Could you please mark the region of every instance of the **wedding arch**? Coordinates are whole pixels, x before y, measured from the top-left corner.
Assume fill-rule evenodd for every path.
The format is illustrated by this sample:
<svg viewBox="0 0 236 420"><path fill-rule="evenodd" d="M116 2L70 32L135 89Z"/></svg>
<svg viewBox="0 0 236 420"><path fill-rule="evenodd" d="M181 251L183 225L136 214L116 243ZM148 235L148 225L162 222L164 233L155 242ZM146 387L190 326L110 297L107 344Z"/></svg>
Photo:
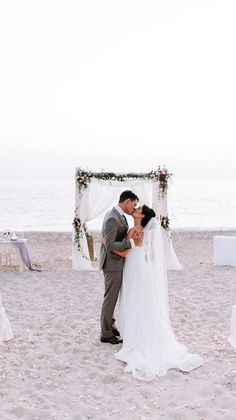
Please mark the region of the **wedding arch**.
<svg viewBox="0 0 236 420"><path fill-rule="evenodd" d="M89 271L94 269L90 259L88 245L86 237L87 231L86 223L100 216L114 204L123 190L131 189L138 195L140 202L145 204L153 208L161 225L166 251L167 265L168 269L182 270L182 269L174 250L170 233L167 202L167 192L172 175L165 167L159 168L147 173L130 173L94 172L84 170L80 168L76 168L75 181L75 215L73 225L72 268L76 270L81 271L85 270Z"/></svg>

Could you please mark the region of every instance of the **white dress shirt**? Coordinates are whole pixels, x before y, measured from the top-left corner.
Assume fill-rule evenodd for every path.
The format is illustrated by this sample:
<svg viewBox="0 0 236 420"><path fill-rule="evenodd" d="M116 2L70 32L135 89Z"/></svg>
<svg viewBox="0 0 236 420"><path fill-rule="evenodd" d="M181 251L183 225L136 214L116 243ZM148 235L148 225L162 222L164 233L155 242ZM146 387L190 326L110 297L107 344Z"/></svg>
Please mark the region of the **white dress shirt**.
<svg viewBox="0 0 236 420"><path fill-rule="evenodd" d="M122 209L119 205L116 205L115 208L117 211L121 216L125 215L124 211ZM135 246L134 241L132 238L130 239L129 239L131 243L131 247L133 248Z"/></svg>

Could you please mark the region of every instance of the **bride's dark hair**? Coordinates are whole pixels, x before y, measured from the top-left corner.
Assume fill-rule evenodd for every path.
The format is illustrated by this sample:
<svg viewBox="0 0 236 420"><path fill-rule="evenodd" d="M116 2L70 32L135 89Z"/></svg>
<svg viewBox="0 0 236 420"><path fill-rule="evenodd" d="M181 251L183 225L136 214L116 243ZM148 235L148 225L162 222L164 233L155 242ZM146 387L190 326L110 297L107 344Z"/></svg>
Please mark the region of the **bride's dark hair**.
<svg viewBox="0 0 236 420"><path fill-rule="evenodd" d="M153 209L152 209L145 205L143 205L142 208L142 213L144 216L141 221L141 226L144 228L150 220L152 218L156 216L156 214Z"/></svg>

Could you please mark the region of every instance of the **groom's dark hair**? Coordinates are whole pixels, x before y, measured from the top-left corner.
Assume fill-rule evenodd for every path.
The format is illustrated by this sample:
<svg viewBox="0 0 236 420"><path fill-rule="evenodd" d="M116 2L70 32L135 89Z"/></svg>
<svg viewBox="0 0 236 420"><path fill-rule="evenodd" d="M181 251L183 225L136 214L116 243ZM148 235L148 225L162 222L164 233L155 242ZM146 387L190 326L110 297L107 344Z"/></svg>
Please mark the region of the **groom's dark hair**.
<svg viewBox="0 0 236 420"><path fill-rule="evenodd" d="M122 192L119 198L119 203L121 203L128 199L130 199L132 201L139 200L137 195L130 190L126 190Z"/></svg>
<svg viewBox="0 0 236 420"><path fill-rule="evenodd" d="M153 209L152 209L145 205L143 205L142 208L142 213L144 216L141 221L141 226L144 228L150 220L152 218L156 216L156 214Z"/></svg>

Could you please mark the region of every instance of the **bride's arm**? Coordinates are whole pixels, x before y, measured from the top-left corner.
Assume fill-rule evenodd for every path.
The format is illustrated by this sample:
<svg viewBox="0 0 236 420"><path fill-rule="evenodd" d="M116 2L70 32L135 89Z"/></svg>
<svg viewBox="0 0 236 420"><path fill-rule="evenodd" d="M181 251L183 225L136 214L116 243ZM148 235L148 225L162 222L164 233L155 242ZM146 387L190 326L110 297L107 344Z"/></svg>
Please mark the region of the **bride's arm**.
<svg viewBox="0 0 236 420"><path fill-rule="evenodd" d="M128 255L131 250L132 249L125 249L127 250L122 250L110 251L120 256L125 257Z"/></svg>
<svg viewBox="0 0 236 420"><path fill-rule="evenodd" d="M128 231L128 232L125 239L128 239L135 238L135 242L136 246L142 246L143 232L138 229L134 227ZM131 250L132 249L128 249L124 250L120 250L112 251L118 255L125 257L128 255Z"/></svg>
<svg viewBox="0 0 236 420"><path fill-rule="evenodd" d="M137 234L140 234L136 227L130 228L125 238L125 240L128 240L132 238L137 236ZM120 256L125 257L128 255L131 250L131 248L123 250L112 250L110 251ZM103 237L101 242L105 245L105 240Z"/></svg>
<svg viewBox="0 0 236 420"><path fill-rule="evenodd" d="M128 230L130 231L128 231L126 236L125 239L130 239L134 237L132 236L134 236L136 232L136 228L134 227L133 227Z"/></svg>
<svg viewBox="0 0 236 420"><path fill-rule="evenodd" d="M115 250L111 251L111 252L121 256L124 257L126 257L131 250L131 247L130 249L122 250ZM105 240L103 237L101 240L101 244L102 242L105 246ZM126 239L129 239L131 238L128 238L128 233Z"/></svg>
<svg viewBox="0 0 236 420"><path fill-rule="evenodd" d="M120 256L125 257L128 255L131 250L131 247L130 249L122 250L114 250L110 252L112 252ZM127 241L127 239L131 239L134 236L135 228L130 228L125 238Z"/></svg>
<svg viewBox="0 0 236 420"><path fill-rule="evenodd" d="M125 257L128 255L131 250L131 247L130 249L122 250L114 250L110 251L120 256ZM129 230L125 238L127 241L127 239L131 239L134 236L136 232L136 228L132 227L134 228L129 229Z"/></svg>

